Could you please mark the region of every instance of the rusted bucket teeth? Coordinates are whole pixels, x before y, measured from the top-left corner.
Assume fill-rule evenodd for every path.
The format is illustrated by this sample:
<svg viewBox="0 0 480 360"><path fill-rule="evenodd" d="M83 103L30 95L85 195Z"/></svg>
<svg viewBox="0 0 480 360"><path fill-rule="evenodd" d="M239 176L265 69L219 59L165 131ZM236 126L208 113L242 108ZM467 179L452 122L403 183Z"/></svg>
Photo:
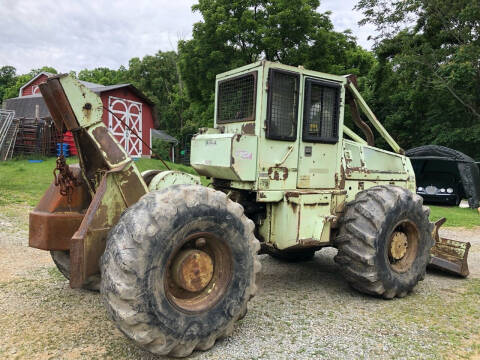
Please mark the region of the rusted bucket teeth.
<svg viewBox="0 0 480 360"><path fill-rule="evenodd" d="M432 235L435 241L435 244L431 251L431 255L432 255L429 267L464 277L468 277L469 273L467 258L469 250L472 245L468 242L464 242L440 237L438 232L440 227L445 223L446 218L442 218L436 222L434 228Z"/></svg>

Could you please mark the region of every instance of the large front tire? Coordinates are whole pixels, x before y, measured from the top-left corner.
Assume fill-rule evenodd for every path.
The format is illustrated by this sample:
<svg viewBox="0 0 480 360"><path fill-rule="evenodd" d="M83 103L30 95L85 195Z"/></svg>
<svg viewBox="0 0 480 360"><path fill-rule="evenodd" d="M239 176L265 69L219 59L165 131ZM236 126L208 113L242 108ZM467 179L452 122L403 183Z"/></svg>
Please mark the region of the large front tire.
<svg viewBox="0 0 480 360"><path fill-rule="evenodd" d="M248 301L256 292L255 277L261 266L256 257L260 245L254 234L254 223L244 216L242 206L229 200L225 194L212 189L196 185L179 185L148 193L123 214L117 224L109 233L105 251L101 261L102 279L101 289L109 315L124 334L145 349L155 354L182 357L187 356L195 349L206 350L213 346L217 338L230 335L237 320L245 315Z"/></svg>
<svg viewBox="0 0 480 360"><path fill-rule="evenodd" d="M432 235L433 224L429 222L429 208L423 206L423 198L403 188L392 186L375 186L357 194L356 199L346 205L346 211L341 223L339 233L334 242L339 251L334 260L340 265L342 273L351 286L362 292L386 298L402 297L408 294L425 275L426 269L430 259L430 251L434 243Z"/></svg>

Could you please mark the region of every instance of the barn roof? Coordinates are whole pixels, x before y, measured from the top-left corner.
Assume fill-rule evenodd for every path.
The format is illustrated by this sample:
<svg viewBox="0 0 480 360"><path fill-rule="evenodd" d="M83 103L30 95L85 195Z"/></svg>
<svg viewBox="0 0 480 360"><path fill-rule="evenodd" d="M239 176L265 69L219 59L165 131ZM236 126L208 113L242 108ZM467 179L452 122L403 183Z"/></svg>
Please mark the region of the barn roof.
<svg viewBox="0 0 480 360"><path fill-rule="evenodd" d="M127 88L140 98L150 105L154 107L154 104L150 99L134 86L131 84L119 84L115 85L107 85L109 86L98 85L98 87L91 88L91 90L97 93L101 93L109 91L116 90L122 88Z"/></svg>
<svg viewBox="0 0 480 360"><path fill-rule="evenodd" d="M19 90L19 96L21 96L22 92L22 90L32 83L41 76L44 75L48 77L53 76L55 76L55 74L47 72L41 72L35 76L21 87ZM93 88L99 88L103 86L103 85L85 81L79 80L80 82L88 88L92 89Z"/></svg>
<svg viewBox="0 0 480 360"><path fill-rule="evenodd" d="M39 107L39 117L42 118L50 117L50 114L42 96L40 95L29 95L31 96L26 96L9 99L6 100L6 110L15 110L15 118L35 118L35 111L37 104Z"/></svg>
<svg viewBox="0 0 480 360"><path fill-rule="evenodd" d="M36 105L39 105L39 117L41 118L50 117L50 114L41 94L33 94L35 95L22 96L5 100L6 104L6 109L11 110L15 110L15 118L34 118ZM94 92L98 94L122 88L127 88L146 103L153 107L154 103L132 84L121 84L105 86L100 84L97 84L80 80L81 83ZM28 83L30 83L41 74L54 75L44 72L38 75ZM154 119L155 121L155 115L153 112ZM27 83L24 87L29 84Z"/></svg>

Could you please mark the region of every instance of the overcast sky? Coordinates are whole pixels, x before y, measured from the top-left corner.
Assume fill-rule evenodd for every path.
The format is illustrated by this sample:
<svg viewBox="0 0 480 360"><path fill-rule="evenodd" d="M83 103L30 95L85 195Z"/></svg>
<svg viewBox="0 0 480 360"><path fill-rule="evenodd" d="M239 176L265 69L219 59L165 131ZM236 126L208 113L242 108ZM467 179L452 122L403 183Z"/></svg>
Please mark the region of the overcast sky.
<svg viewBox="0 0 480 360"><path fill-rule="evenodd" d="M196 0L118 0L114 1L92 0L0 0L0 66L9 65L16 67L18 73L24 73L44 65L56 68L59 72L78 71L85 68L106 67L116 69L121 65L128 65L128 60L133 57L142 57L148 54L153 54L160 50L175 50L178 39L190 39L193 22L200 21L200 15L191 13L191 6ZM352 10L357 0L321 0L320 11L332 10L331 18L337 31L351 29L361 45L369 49L371 45L367 38L372 28L357 26L362 15Z"/></svg>

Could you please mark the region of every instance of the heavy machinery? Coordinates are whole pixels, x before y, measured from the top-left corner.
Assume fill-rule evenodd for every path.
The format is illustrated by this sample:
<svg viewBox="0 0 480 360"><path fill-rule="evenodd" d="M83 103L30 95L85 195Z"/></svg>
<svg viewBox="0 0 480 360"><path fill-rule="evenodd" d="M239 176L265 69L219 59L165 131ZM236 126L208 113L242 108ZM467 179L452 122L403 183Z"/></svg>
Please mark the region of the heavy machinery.
<svg viewBox="0 0 480 360"><path fill-rule="evenodd" d="M335 259L347 281L359 291L385 298L404 297L424 277L434 243L428 209L417 194L413 169L402 150L379 122L357 90L354 77L331 75L270 62L262 61L216 76L215 127L200 129L191 142L191 164L197 172L211 180L210 187L201 186L199 177L175 171L150 170L142 174L102 122L103 104L98 96L69 76L52 76L40 89L58 129L72 130L79 153L79 166L67 166L62 156L58 159L55 180L30 216L30 246L51 251L54 260L73 288L100 288L110 317L124 334L151 353L187 357L194 349L206 350L213 346L217 338L231 335L235 321L246 315L248 301L256 292L255 278L261 267L256 255L259 251L288 260L306 260L322 247L333 246L339 249ZM441 247L433 254L437 266L466 276L467 245L440 238L436 231L436 238ZM392 148L391 152L374 147L373 132L358 114L360 108L377 131ZM365 135L366 141L344 124L345 103L349 105L352 118Z"/></svg>

